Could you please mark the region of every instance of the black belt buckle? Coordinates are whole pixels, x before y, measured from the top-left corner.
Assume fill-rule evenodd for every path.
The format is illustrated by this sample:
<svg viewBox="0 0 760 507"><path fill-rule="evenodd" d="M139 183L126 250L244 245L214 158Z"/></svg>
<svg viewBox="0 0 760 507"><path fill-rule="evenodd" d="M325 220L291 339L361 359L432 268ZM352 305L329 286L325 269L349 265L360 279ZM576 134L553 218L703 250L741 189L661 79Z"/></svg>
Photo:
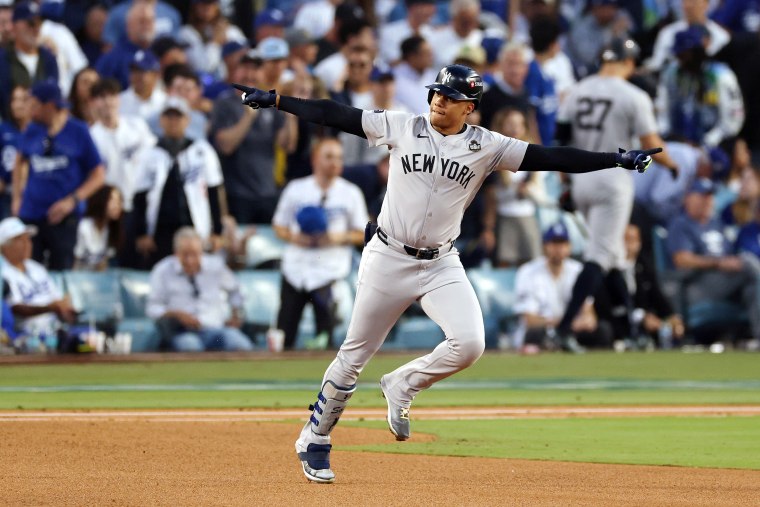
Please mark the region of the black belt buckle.
<svg viewBox="0 0 760 507"><path fill-rule="evenodd" d="M427 260L431 260L436 259L439 255L439 249L435 248L432 249L426 248L417 249L415 257L418 259Z"/></svg>

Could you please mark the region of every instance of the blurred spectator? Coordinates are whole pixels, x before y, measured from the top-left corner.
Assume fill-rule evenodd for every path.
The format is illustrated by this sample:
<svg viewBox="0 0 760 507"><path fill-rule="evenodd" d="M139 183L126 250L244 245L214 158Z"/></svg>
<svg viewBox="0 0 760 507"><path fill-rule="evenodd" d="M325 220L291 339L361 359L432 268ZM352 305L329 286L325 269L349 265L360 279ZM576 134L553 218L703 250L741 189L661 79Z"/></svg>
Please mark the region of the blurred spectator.
<svg viewBox="0 0 760 507"><path fill-rule="evenodd" d="M112 77L118 80L124 90L129 86L129 72L137 51L149 49L156 35L155 5L147 0L136 0L131 5L126 18L126 34L113 43L113 48L99 60L96 68L101 77ZM109 34L107 26L105 33Z"/></svg>
<svg viewBox="0 0 760 507"><path fill-rule="evenodd" d="M723 0L718 7L711 13L711 18L725 28L734 33L752 33L757 34L760 30L760 3L756 0Z"/></svg>
<svg viewBox="0 0 760 507"><path fill-rule="evenodd" d="M584 77L598 70L599 55L602 49L608 45L614 38L627 38L634 30L633 23L628 13L620 8L619 0L589 0L589 12L571 26L568 36L567 49L568 55L572 61L578 75Z"/></svg>
<svg viewBox="0 0 760 507"><path fill-rule="evenodd" d="M436 81L437 71L432 68L433 58L433 51L429 43L422 36L412 36L401 43L401 61L393 68L396 81L396 95L395 100L414 114L423 114L429 111L428 92L424 87Z"/></svg>
<svg viewBox="0 0 760 507"><path fill-rule="evenodd" d="M517 271L515 285L516 302L515 311L521 318L512 344L519 349L525 345L552 348L559 347L571 351L583 351L580 342L587 346L605 348L611 346L611 334L609 329L598 321L591 298L587 299L572 324L572 331L576 337L569 337L564 343L558 343L555 330L571 297L574 284L582 269L582 264L569 256L571 250L567 228L560 221L549 227L543 234L543 255L521 266Z"/></svg>
<svg viewBox="0 0 760 507"><path fill-rule="evenodd" d="M510 3L509 22L509 41L513 43L529 46L531 43L530 27L535 19L547 17L555 19L558 18L557 7L555 0L528 0L517 2L515 5ZM561 9L569 0L565 0L561 2ZM584 0L582 9L586 7L586 1Z"/></svg>
<svg viewBox="0 0 760 507"><path fill-rule="evenodd" d="M277 88L288 64L289 50L287 42L282 38L270 37L260 41L256 49L262 61L260 72L260 87L267 90Z"/></svg>
<svg viewBox="0 0 760 507"><path fill-rule="evenodd" d="M296 178L308 176L312 174L310 149L317 140L333 131L328 127L309 122L301 118L296 118L297 126L297 141L295 149L287 155L285 181L290 181ZM294 79L284 84L280 92L284 95L315 99L329 98L327 92L318 80L310 74L296 74Z"/></svg>
<svg viewBox="0 0 760 507"><path fill-rule="evenodd" d="M190 227L182 227L173 236L173 255L166 258L155 266L151 273L150 289L146 312L149 317L155 320L165 347L178 352L199 352L207 350L242 351L252 350L253 346L249 338L240 331L243 320L243 301L235 275L227 267L221 257L203 254L203 239Z"/></svg>
<svg viewBox="0 0 760 507"><path fill-rule="evenodd" d="M234 89L230 84L234 82L233 77L236 72L236 68L244 55L250 50L246 43L241 43L236 41L232 41L224 44L221 49L221 56L222 60L221 73L222 77L204 85L203 90L203 97L213 103L223 92Z"/></svg>
<svg viewBox="0 0 760 507"><path fill-rule="evenodd" d="M13 41L13 23L12 19L13 15L13 2L2 2L0 5L0 45L5 45Z"/></svg>
<svg viewBox="0 0 760 507"><path fill-rule="evenodd" d="M38 337L46 341L56 336L62 322L75 322L77 314L69 299L63 295L45 267L31 259L32 245L31 237L37 233L36 227L23 224L17 217L10 217L0 221L0 252L3 258L1 270L3 279L10 291L4 296L16 319L17 326L25 335Z"/></svg>
<svg viewBox="0 0 760 507"><path fill-rule="evenodd" d="M121 2L109 10L109 14L104 31L104 41L111 45L116 45L122 39L129 34L129 12L133 6L142 3L147 4L151 10L155 12L155 36L170 35L176 34L181 26L181 17L179 13L171 4L158 0L133 0Z"/></svg>
<svg viewBox="0 0 760 507"><path fill-rule="evenodd" d="M320 62L329 56L337 52L345 43L345 34L349 32L346 27L357 23L369 25L363 9L350 0L348 0L336 6L332 27L326 34L317 40L318 49L316 58L316 62Z"/></svg>
<svg viewBox="0 0 760 507"><path fill-rule="evenodd" d="M711 60L705 50L706 33L703 27L694 26L676 34L672 49L678 60L665 67L661 76L657 94L660 130L669 137L701 145L716 146L725 139L733 137L739 133L745 118L742 95L735 75L727 65Z"/></svg>
<svg viewBox="0 0 760 507"><path fill-rule="evenodd" d="M360 20L341 24L339 35L340 50L332 54L319 62L314 69L314 73L325 85L330 91L340 89L340 85L346 74L346 58L351 49L357 47L364 47L369 49L374 56L377 46L377 42L371 25L365 20Z"/></svg>
<svg viewBox="0 0 760 507"><path fill-rule="evenodd" d="M254 110L243 105L237 89L222 93L214 103L210 123L210 137L219 153L225 178L225 185L230 214L241 224L260 223L270 223L279 197L279 191L274 175L276 145L287 150L294 141L290 139L291 133L288 128L285 114L272 108ZM261 61L257 54L253 53L244 57L238 67L234 82L249 86L259 86Z"/></svg>
<svg viewBox="0 0 760 507"><path fill-rule="evenodd" d="M69 96L70 111L73 116L91 126L96 120L92 105L91 88L99 79L97 72L90 67L86 67L77 73L73 80L71 90Z"/></svg>
<svg viewBox="0 0 760 507"><path fill-rule="evenodd" d="M158 60L160 73L163 75L166 69L171 66L179 64L186 65L190 62L186 51L188 48L188 43L176 40L173 36L165 35L155 39L151 45L150 50Z"/></svg>
<svg viewBox="0 0 760 507"><path fill-rule="evenodd" d="M373 97L374 109L378 109L409 112L407 108L395 100L397 85L396 87L395 75L392 69L386 66L375 66L370 75L371 86Z"/></svg>
<svg viewBox="0 0 760 507"><path fill-rule="evenodd" d="M205 113L205 109L211 110L211 103L203 98L201 83L197 74L189 65L178 64L168 67L165 71L163 77L166 93L168 98L176 97L181 99L189 106L189 124L186 130L185 135L192 140L206 139L209 121ZM163 123L161 119L161 114L155 114L146 120L153 133L159 138L163 135ZM209 102L208 106L203 102Z"/></svg>
<svg viewBox="0 0 760 507"><path fill-rule="evenodd" d="M482 75L486 65L486 51L479 45L475 46L463 45L453 59L453 63L468 66L477 72Z"/></svg>
<svg viewBox="0 0 760 507"><path fill-rule="evenodd" d="M75 260L74 269L97 271L102 271L108 268L111 260L119 250L123 238L122 203L121 195L118 189L109 185L104 185L87 200L87 206L84 217L79 222L76 245L74 251Z"/></svg>
<svg viewBox="0 0 760 507"><path fill-rule="evenodd" d="M97 120L90 130L91 134L106 167L106 176L105 181L119 191L123 214L124 241L119 244L125 248L119 251L119 264L123 267L138 267L135 246L135 228L133 210L133 200L135 189L141 170L140 161L144 151L154 146L157 140L143 119L133 113L121 114L119 87L118 82L112 79L104 79L94 86L92 91Z"/></svg>
<svg viewBox="0 0 760 507"><path fill-rule="evenodd" d="M0 117L7 117L11 90L19 85L30 86L37 81L52 80L58 81L59 73L55 57L52 52L41 44L40 30L41 20L39 13L39 7L34 3L23 1L14 5L12 18L13 30L13 43L5 47L0 47L0 86Z"/></svg>
<svg viewBox="0 0 760 507"><path fill-rule="evenodd" d="M695 304L708 301L733 301L743 306L749 314L752 339L760 339L760 298L757 293L758 276L754 267L756 263L751 262L746 258L732 254L733 249L723 232L719 219L714 218L714 184L709 179L698 179L693 185L685 197L684 211L669 224L667 246L675 267L678 271L688 271L691 275L685 291L685 303L687 308Z"/></svg>
<svg viewBox="0 0 760 507"><path fill-rule="evenodd" d="M736 199L722 210L720 214L721 221L724 225L735 226L742 226L753 220L760 208L760 175L757 169L751 166L747 166L741 171L739 179L739 187Z"/></svg>
<svg viewBox="0 0 760 507"><path fill-rule="evenodd" d="M284 34L284 28L286 24L284 13L277 9L267 9L261 11L256 17L253 24L254 34L253 42L257 45L261 41L269 37L283 38Z"/></svg>
<svg viewBox="0 0 760 507"><path fill-rule="evenodd" d="M385 63L393 65L405 57L401 45L403 41L415 36L427 39L433 34L433 30L429 23L436 11L436 5L434 0L404 0L406 7L406 18L383 25L379 31L379 39L380 57ZM433 65L431 60L428 66Z"/></svg>
<svg viewBox="0 0 760 507"><path fill-rule="evenodd" d="M318 48L316 43L316 39L311 36L308 31L301 29L290 29L285 32L285 40L289 47L289 58L288 67L292 73L307 73L312 74L316 60Z"/></svg>
<svg viewBox="0 0 760 507"><path fill-rule="evenodd" d="M224 44L231 41L245 43L246 39L241 30L230 22L221 14L219 0L191 0L188 23L181 28L178 34L178 39L188 45L187 51L189 62L196 71L206 73L214 77L220 77L222 73L221 49Z"/></svg>
<svg viewBox="0 0 760 507"><path fill-rule="evenodd" d="M12 173L16 160L17 152L22 135L31 121L32 115L31 101L29 88L19 85L12 90L9 108L9 115L7 120L0 123L0 219L10 216L11 210Z"/></svg>
<svg viewBox="0 0 760 507"><path fill-rule="evenodd" d="M96 3L87 11L85 23L77 35L78 42L88 61L89 67L94 67L98 61L110 48L110 44L105 41L104 36L104 29L108 15L108 10L103 4Z"/></svg>
<svg viewBox="0 0 760 507"><path fill-rule="evenodd" d="M34 239L33 259L44 264L48 253L47 264L50 269L57 270L70 269L73 264L73 251L75 243L81 203L102 186L105 176L105 170L86 124L72 117L67 110L57 83L45 81L34 85L30 91L33 98L32 113L33 121L21 138L13 175L12 213L29 224L36 225L39 232Z"/></svg>
<svg viewBox="0 0 760 507"><path fill-rule="evenodd" d="M448 25L433 31L426 37L431 46L435 48L434 55L434 68L441 68L452 63L463 46L480 46L483 34L479 27L480 5L479 0L453 0L449 5L450 20Z"/></svg>
<svg viewBox="0 0 760 507"><path fill-rule="evenodd" d="M532 137L538 139L535 124L535 111L530 103L525 85L525 81L529 68L529 49L522 45L510 43L504 46L499 55L499 71L494 76L494 84L484 94L479 108L481 112L481 125L486 128L490 128L493 115L498 111L506 107L512 107L520 110L527 116Z"/></svg>
<svg viewBox="0 0 760 507"><path fill-rule="evenodd" d="M73 33L67 26L54 20L47 16L45 10L41 9L43 20L40 27L40 37L44 45L50 49L56 57L59 73L59 84L64 95L69 95L73 79L77 73L88 65L88 61ZM47 4L43 3L43 7Z"/></svg>
<svg viewBox="0 0 760 507"><path fill-rule="evenodd" d="M683 320L674 310L670 302L661 290L654 266L647 256L640 255L642 243L639 228L630 223L625 230L626 263L623 273L632 301L633 311L616 311L611 296L604 288L595 294L595 306L600 319L611 322L616 340L622 340L625 347L634 349L648 347L657 340L661 348L670 349L675 341L681 341L685 332ZM627 336L629 317L633 319L638 336Z"/></svg>
<svg viewBox="0 0 760 507"><path fill-rule="evenodd" d="M147 49L136 52L130 65L129 78L131 86L120 94L120 103L121 113L139 116L146 121L158 114L166 100L166 94L158 85L160 66L154 54Z"/></svg>
<svg viewBox="0 0 760 507"><path fill-rule="evenodd" d="M683 18L664 27L658 33L651 58L645 64L646 68L653 71L661 71L671 59L674 54L673 50L676 34L683 31L692 26L697 25L705 27L709 35L706 47L706 54L712 57L730 41L730 34L716 22L708 19L707 15L709 8L709 0L682 0Z"/></svg>
<svg viewBox="0 0 760 507"><path fill-rule="evenodd" d="M747 254L751 254L760 259L760 208L757 204L751 209L752 215L749 221L743 224L740 228L738 232L734 250L738 255ZM755 171L754 177L757 181L758 176Z"/></svg>
<svg viewBox="0 0 760 507"><path fill-rule="evenodd" d="M186 134L190 119L190 110L186 102L178 97L168 97L160 117L163 134L159 139L156 146L145 151L139 163L142 169L135 188L134 210L138 251L149 268L172 252L172 239L176 231L186 226L194 227L205 244L214 252L221 247L221 206L223 178L217 154L204 138L192 140Z"/></svg>
<svg viewBox="0 0 760 507"><path fill-rule="evenodd" d="M514 173L503 171L494 177L494 184L486 188L486 213L490 215L485 219L486 223L495 225L490 231L494 238L496 247L495 258L496 264L503 267L520 265L537 257L541 251L541 233L537 217L537 204L545 204L547 200L543 183L544 173L520 171ZM494 117L492 130L506 136L525 141L529 141L526 116L518 109L506 108L499 111Z"/></svg>
<svg viewBox="0 0 760 507"><path fill-rule="evenodd" d="M544 22L538 20L531 26L532 42L535 54L534 59L530 62L528 72L525 81L525 88L528 94L530 103L534 106L541 144L549 146L553 143L555 135L556 119L559 106L559 100L554 80L543 68L544 64L561 52L559 44L560 28L556 22L552 21Z"/></svg>
<svg viewBox="0 0 760 507"><path fill-rule="evenodd" d="M293 23L294 28L306 31L312 38L317 39L324 37L334 26L336 6L344 3L344 0L316 0L304 4L299 8L295 16Z"/></svg>
<svg viewBox="0 0 760 507"><path fill-rule="evenodd" d="M370 220L376 223L387 191L387 186L389 171L389 165L390 157L387 153L386 156L379 160L376 165L376 169L378 189L374 196L368 200L368 212Z"/></svg>
<svg viewBox="0 0 760 507"><path fill-rule="evenodd" d="M364 227L367 222L366 204L359 188L340 177L343 168L341 144L336 138L324 138L316 144L312 152L313 176L292 181L285 188L276 210L272 223L277 236L288 243L282 259L282 280L281 303L277 325L285 334L285 349L294 347L303 310L307 302L313 305L316 322L316 332L322 348L334 345L332 333L335 325L335 301L332 295L332 284L337 280L346 278L351 270L352 246L362 245L364 240Z"/></svg>

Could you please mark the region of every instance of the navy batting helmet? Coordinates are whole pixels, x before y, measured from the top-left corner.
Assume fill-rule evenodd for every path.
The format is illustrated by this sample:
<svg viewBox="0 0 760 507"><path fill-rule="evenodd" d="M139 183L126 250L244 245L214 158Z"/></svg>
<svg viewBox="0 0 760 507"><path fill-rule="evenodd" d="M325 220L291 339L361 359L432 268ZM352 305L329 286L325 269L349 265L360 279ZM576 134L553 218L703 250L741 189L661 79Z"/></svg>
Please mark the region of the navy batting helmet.
<svg viewBox="0 0 760 507"><path fill-rule="evenodd" d="M639 57L640 49L638 45L634 40L626 38L615 38L603 48L600 54L600 63L622 61L627 59L631 59L635 60Z"/></svg>
<svg viewBox="0 0 760 507"><path fill-rule="evenodd" d="M460 100L472 101L477 109L483 94L483 82L481 76L472 69L463 65L456 64L446 66L438 73L435 83L425 86L430 90L428 94L428 103L430 103L435 92L439 93L453 99Z"/></svg>

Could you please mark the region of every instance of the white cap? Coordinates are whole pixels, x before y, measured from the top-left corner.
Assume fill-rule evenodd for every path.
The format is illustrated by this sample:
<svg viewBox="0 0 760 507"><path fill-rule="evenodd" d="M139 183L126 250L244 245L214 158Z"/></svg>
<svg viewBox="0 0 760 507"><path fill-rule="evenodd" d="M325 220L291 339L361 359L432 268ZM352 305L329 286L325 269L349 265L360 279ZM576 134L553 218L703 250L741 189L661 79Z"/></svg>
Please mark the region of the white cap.
<svg viewBox="0 0 760 507"><path fill-rule="evenodd" d="M162 114L169 110L175 110L181 113L186 116L190 116L190 109L187 103L183 98L176 96L169 96L166 101L162 109Z"/></svg>
<svg viewBox="0 0 760 507"><path fill-rule="evenodd" d="M18 217L9 217L0 221L0 246L21 235L27 233L33 235L37 233L37 227L25 225Z"/></svg>

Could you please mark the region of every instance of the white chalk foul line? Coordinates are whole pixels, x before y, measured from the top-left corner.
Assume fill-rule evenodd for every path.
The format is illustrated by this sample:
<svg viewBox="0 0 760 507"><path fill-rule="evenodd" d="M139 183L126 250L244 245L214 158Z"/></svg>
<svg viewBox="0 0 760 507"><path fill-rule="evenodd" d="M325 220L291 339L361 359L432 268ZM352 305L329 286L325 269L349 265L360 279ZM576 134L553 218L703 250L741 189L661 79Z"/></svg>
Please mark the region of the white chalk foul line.
<svg viewBox="0 0 760 507"><path fill-rule="evenodd" d="M481 419L575 417L632 416L693 416L704 415L721 416L725 415L740 416L760 415L760 406L716 406L639 406L617 407L543 407L497 408L466 407L458 408L419 408L413 410L413 417L418 420L474 420ZM0 422L68 420L77 421L122 420L141 420L159 422L221 422L244 421L281 421L306 418L307 410L284 410L178 410L157 411L148 410L76 412L59 411L0 412ZM342 418L344 420L385 420L385 410L381 408L374 409L348 409Z"/></svg>

